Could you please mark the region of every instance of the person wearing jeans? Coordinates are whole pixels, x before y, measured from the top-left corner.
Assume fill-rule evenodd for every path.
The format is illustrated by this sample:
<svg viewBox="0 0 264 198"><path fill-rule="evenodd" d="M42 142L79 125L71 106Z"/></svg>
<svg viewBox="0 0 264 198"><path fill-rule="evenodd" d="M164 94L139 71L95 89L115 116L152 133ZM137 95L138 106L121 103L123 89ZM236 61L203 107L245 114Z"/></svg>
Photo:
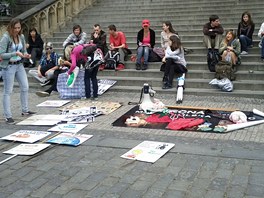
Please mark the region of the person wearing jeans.
<svg viewBox="0 0 264 198"><path fill-rule="evenodd" d="M0 64L2 71L4 87L3 96L3 105L4 115L7 124L16 124L12 117L10 97L13 90L14 82L15 77L18 82L20 87L20 101L22 109L21 116L34 114L36 112L29 111L28 104L28 91L29 87L28 82L27 75L23 65L22 59L24 58L29 59L30 57L26 50L26 45L24 36L21 30L21 23L19 19L14 18L10 22L7 27L7 32L3 36L0 42L0 56L2 60Z"/></svg>
<svg viewBox="0 0 264 198"><path fill-rule="evenodd" d="M259 38L261 38L261 40L259 46L261 49L261 60L264 61L264 22L263 22L258 33Z"/></svg>
<svg viewBox="0 0 264 198"><path fill-rule="evenodd" d="M153 48L155 44L155 31L149 28L150 24L150 22L148 19L144 19L142 22L142 29L138 32L137 37L137 44L138 46L137 51L136 70L141 70L139 69L146 70L148 66L149 53L151 47L152 48ZM142 56L144 59L143 65L141 68L141 60Z"/></svg>
<svg viewBox="0 0 264 198"><path fill-rule="evenodd" d="M248 47L252 45L252 36L255 28L255 24L253 22L251 18L251 14L248 12L244 12L241 17L241 21L238 25L237 36L239 39L241 46L241 55L247 55L248 53Z"/></svg>

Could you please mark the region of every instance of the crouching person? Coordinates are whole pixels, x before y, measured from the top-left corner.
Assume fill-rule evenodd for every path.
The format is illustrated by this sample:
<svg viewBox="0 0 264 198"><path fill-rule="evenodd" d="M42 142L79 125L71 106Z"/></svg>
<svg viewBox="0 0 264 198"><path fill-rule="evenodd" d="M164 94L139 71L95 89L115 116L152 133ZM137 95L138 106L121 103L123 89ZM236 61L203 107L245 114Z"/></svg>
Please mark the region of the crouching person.
<svg viewBox="0 0 264 198"><path fill-rule="evenodd" d="M162 89L168 89L172 88L172 84L175 73L179 75L183 75L182 74L187 72L186 63L184 56L184 52L180 39L177 35L173 35L169 37L169 45L166 49L165 54L165 56L162 61L165 63L165 69L164 73L163 82L164 83Z"/></svg>

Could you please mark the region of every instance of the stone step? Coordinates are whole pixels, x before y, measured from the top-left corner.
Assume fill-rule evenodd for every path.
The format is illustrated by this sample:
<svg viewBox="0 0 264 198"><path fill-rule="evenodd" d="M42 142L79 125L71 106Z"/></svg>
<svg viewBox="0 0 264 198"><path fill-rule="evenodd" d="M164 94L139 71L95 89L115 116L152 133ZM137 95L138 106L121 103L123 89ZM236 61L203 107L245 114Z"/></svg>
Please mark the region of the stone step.
<svg viewBox="0 0 264 198"><path fill-rule="evenodd" d="M150 77L162 79L164 73L159 70L159 67L155 69L149 69L145 71L141 71L135 70L135 67L130 69L126 69L118 72L110 70L99 71L99 75L102 76L111 76L128 77L126 76L135 77L139 77L143 78L146 77L146 78ZM250 71L244 71L240 70L235 73L236 77L236 80L262 80L264 75L264 71L255 71L252 73L248 72ZM187 74L186 73L186 78L195 79L195 78L204 79L213 79L215 75L215 73L207 70L199 70L189 69L189 67L187 67L189 70Z"/></svg>

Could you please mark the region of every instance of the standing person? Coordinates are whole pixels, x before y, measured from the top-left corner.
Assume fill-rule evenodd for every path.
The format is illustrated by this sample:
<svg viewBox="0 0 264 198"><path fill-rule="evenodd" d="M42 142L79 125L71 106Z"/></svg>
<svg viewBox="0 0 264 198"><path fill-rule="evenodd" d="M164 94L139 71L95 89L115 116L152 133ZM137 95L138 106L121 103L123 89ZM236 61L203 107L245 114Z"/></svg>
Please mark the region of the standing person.
<svg viewBox="0 0 264 198"><path fill-rule="evenodd" d="M221 59L231 63L234 66L238 64L240 64L240 54L241 48L240 43L238 39L236 39L236 35L234 31L232 30L228 30L225 37L221 43L220 45L219 52L223 58Z"/></svg>
<svg viewBox="0 0 264 198"><path fill-rule="evenodd" d="M34 27L29 30L28 38L28 42L26 46L27 47L27 51L30 55L31 53L31 58L32 62L29 66L30 68L35 67L36 63L36 59L39 58L37 59L41 58L43 50L43 44L44 44L42 39L40 35Z"/></svg>
<svg viewBox="0 0 264 198"><path fill-rule="evenodd" d="M261 40L259 44L259 46L261 49L261 59L264 63L264 22L263 22L259 30L258 35L260 39L261 37Z"/></svg>
<svg viewBox="0 0 264 198"><path fill-rule="evenodd" d="M150 27L150 21L147 19L146 19L142 21L142 29L138 32L137 37L137 44L138 46L137 51L136 70L141 70L139 69L146 70L148 67L148 63L150 48L153 48L155 44L155 32ZM141 65L141 58L144 57L144 62L142 68Z"/></svg>
<svg viewBox="0 0 264 198"><path fill-rule="evenodd" d="M252 20L251 15L249 12L245 12L242 14L241 21L238 25L237 36L238 37L241 44L241 55L247 55L248 53L248 48L250 45L251 47L253 42L252 37L255 27L255 25Z"/></svg>
<svg viewBox="0 0 264 198"><path fill-rule="evenodd" d="M169 46L167 47L165 52L165 56L162 61L163 62L166 64L165 67L164 76L163 78L164 84L162 88L163 89L171 89L172 87L173 78L175 73L182 75L182 74L187 72L186 63L184 56L184 50L181 43L180 39L178 35L171 35L168 42Z"/></svg>
<svg viewBox="0 0 264 198"><path fill-rule="evenodd" d="M73 28L73 33L71 33L63 43L64 53L64 58L68 60L70 59L70 55L72 50L75 46L77 46L81 44L85 44L87 40L87 35L86 33L82 31L82 29L80 25L75 25Z"/></svg>
<svg viewBox="0 0 264 198"><path fill-rule="evenodd" d="M23 58L29 59L30 57L26 50L26 44L24 35L22 34L21 23L20 19L13 18L10 22L7 27L7 32L3 36L0 42L0 55L3 60L1 61L0 65L2 69L2 73L4 85L3 96L3 105L4 115L7 124L15 124L15 121L13 120L10 105L10 96L13 90L14 82L14 78L18 81L20 89L20 99L22 110L21 116L34 114L36 112L29 111L28 104L28 91L29 87L28 82L27 75L22 62Z"/></svg>
<svg viewBox="0 0 264 198"><path fill-rule="evenodd" d="M204 39L204 43L206 46L208 50L213 50L218 51L222 39L222 35L224 32L224 30L220 22L220 20L218 16L216 15L211 15L209 19L209 22L204 25L203 28Z"/></svg>
<svg viewBox="0 0 264 198"><path fill-rule="evenodd" d="M131 52L128 48L127 42L126 41L126 37L124 33L120 31L117 31L116 26L114 25L109 25L108 28L109 36L110 34L109 41L110 45L109 46L111 51L118 51L120 54L120 60L119 64L123 65L124 67L124 61L127 60L127 56L132 53Z"/></svg>
<svg viewBox="0 0 264 198"><path fill-rule="evenodd" d="M92 31L91 36L90 43L92 44L96 44L97 48L101 49L105 56L108 51L107 43L106 42L107 34L102 30L100 25L99 24L95 24L93 28L93 33Z"/></svg>

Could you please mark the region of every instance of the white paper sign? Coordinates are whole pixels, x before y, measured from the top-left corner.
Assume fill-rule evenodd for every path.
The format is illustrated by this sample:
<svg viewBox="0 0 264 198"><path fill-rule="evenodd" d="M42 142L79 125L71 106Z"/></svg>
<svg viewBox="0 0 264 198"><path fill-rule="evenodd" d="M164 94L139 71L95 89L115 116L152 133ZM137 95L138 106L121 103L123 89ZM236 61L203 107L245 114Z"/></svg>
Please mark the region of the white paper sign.
<svg viewBox="0 0 264 198"><path fill-rule="evenodd" d="M13 141L16 141L29 143L33 143L51 134L50 132L41 131L25 130L20 130L16 132L7 136L0 138L1 139Z"/></svg>
<svg viewBox="0 0 264 198"><path fill-rule="evenodd" d="M45 126L51 126L56 124L60 122L65 118L65 115L33 115L22 121L16 124L19 125L28 125Z"/></svg>
<svg viewBox="0 0 264 198"><path fill-rule="evenodd" d="M20 155L35 155L33 154L37 153L46 148L51 145L49 144L21 144L7 151L3 152L3 153L7 154Z"/></svg>
<svg viewBox="0 0 264 198"><path fill-rule="evenodd" d="M60 124L58 125L57 125L49 129L48 130L48 131L59 132L75 133L79 132L81 130L87 126L87 124Z"/></svg>
<svg viewBox="0 0 264 198"><path fill-rule="evenodd" d="M98 82L98 95L101 95L116 83L118 81L103 79L99 79Z"/></svg>
<svg viewBox="0 0 264 198"><path fill-rule="evenodd" d="M92 137L94 135L80 134L72 134L66 133L62 133L48 140L47 143L52 143L68 145L73 146L77 146L81 144Z"/></svg>
<svg viewBox="0 0 264 198"><path fill-rule="evenodd" d="M123 158L148 162L154 163L156 161L166 153L173 147L175 146L175 144L162 142L146 141L144 141L126 153L121 156Z"/></svg>
<svg viewBox="0 0 264 198"><path fill-rule="evenodd" d="M37 105L37 107L60 107L70 102L70 100L48 100L44 102Z"/></svg>

